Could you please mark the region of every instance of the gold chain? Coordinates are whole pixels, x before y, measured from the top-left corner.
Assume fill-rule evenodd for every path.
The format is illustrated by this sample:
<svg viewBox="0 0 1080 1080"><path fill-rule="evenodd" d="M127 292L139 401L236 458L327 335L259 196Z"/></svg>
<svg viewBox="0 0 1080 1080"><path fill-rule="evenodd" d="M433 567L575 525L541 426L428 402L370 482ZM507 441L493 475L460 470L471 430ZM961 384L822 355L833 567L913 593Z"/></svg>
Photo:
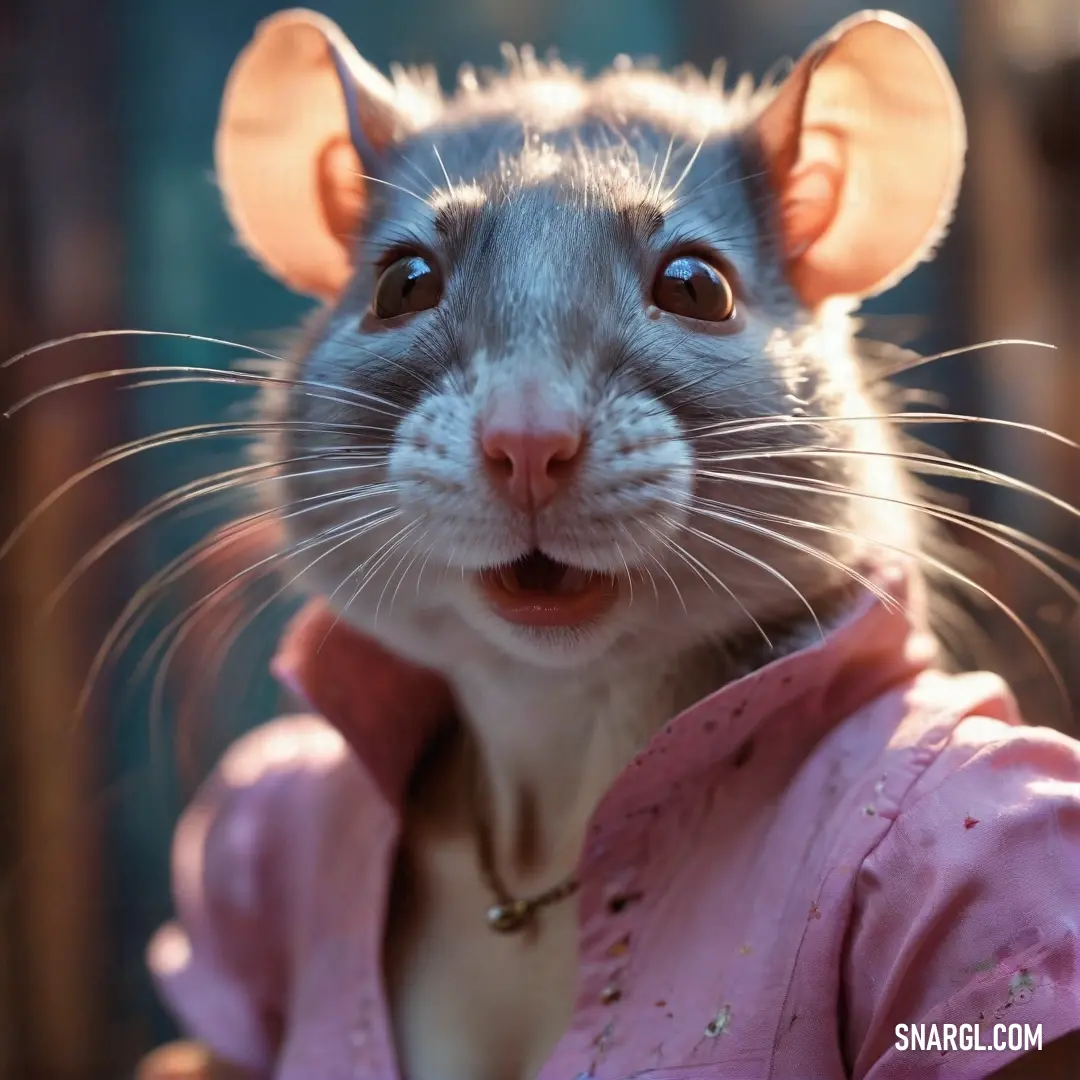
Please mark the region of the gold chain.
<svg viewBox="0 0 1080 1080"><path fill-rule="evenodd" d="M489 927L498 933L515 933L532 924L538 911L573 895L579 886L573 874L560 883L533 897L516 899L506 888L496 870L490 833L483 819L478 778L479 770L474 767L472 789L472 806L480 872L486 886L494 895L496 902L487 909L486 920Z"/></svg>

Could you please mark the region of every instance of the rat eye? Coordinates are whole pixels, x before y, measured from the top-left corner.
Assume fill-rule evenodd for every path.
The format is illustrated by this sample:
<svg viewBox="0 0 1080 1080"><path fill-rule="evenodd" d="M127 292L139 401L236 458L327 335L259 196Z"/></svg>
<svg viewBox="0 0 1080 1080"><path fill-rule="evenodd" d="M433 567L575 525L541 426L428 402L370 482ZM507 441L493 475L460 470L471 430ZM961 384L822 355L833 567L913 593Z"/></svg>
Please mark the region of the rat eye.
<svg viewBox="0 0 1080 1080"><path fill-rule="evenodd" d="M440 275L424 257L417 255L412 255L399 259L384 270L375 286L374 311L378 318L385 319L426 310L435 307L441 298L442 286Z"/></svg>
<svg viewBox="0 0 1080 1080"><path fill-rule="evenodd" d="M707 322L721 322L730 319L735 313L734 293L731 286L723 274L703 258L691 255L681 255L672 259L663 267L654 287L654 301L659 308L674 314Z"/></svg>

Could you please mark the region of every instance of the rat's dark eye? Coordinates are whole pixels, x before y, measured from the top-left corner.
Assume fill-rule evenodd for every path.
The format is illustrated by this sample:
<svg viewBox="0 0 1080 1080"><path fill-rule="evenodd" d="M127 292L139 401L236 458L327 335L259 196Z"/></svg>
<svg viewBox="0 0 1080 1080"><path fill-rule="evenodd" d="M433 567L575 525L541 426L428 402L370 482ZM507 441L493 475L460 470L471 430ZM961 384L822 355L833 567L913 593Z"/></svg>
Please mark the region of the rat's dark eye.
<svg viewBox="0 0 1080 1080"><path fill-rule="evenodd" d="M435 307L441 298L442 284L438 271L422 256L412 255L398 260L384 270L377 283L374 301L374 312L379 319L388 319L429 309Z"/></svg>
<svg viewBox="0 0 1080 1080"><path fill-rule="evenodd" d="M701 257L692 255L681 255L672 259L662 268L654 287L654 302L659 308L677 315L708 322L721 322L730 319L735 313L734 293L727 279L718 269Z"/></svg>

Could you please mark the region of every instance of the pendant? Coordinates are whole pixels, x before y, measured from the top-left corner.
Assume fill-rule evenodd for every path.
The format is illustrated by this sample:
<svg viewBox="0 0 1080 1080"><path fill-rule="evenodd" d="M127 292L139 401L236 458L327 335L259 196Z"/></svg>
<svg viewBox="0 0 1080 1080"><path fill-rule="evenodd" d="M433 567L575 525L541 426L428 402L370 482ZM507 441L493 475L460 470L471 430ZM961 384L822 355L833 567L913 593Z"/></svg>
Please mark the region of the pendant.
<svg viewBox="0 0 1080 1080"><path fill-rule="evenodd" d="M512 933L521 929L530 920L532 913L532 905L526 900L514 900L507 903L494 904L486 911L486 919L490 928L501 933Z"/></svg>

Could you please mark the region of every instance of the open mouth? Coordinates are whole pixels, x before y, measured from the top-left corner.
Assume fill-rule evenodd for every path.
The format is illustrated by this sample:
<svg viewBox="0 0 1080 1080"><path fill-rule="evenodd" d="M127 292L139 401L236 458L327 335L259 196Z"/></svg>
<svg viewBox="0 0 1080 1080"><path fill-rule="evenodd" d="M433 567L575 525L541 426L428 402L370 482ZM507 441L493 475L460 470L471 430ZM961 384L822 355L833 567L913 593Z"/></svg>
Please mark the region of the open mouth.
<svg viewBox="0 0 1080 1080"><path fill-rule="evenodd" d="M554 560L537 550L511 563L487 569L480 573L480 583L485 597L492 609L506 621L524 625L547 627L572 627L591 621L603 614L613 605L618 592L617 584L610 576L580 569Z"/></svg>

